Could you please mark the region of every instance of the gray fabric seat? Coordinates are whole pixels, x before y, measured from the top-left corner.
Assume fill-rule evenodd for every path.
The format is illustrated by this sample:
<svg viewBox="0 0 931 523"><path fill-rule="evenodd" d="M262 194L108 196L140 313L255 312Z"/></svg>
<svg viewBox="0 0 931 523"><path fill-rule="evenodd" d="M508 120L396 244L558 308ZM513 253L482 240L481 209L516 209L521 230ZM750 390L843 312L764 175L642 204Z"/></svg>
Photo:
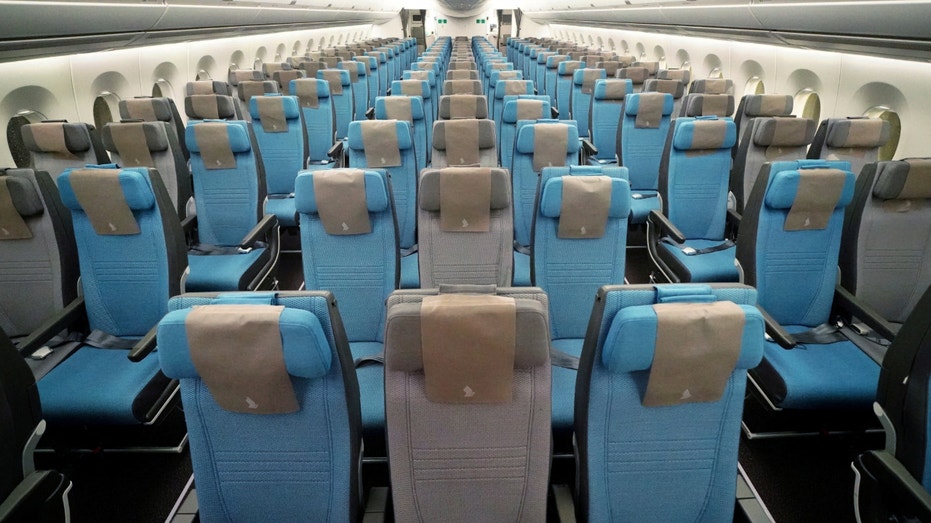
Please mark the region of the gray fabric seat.
<svg viewBox="0 0 931 523"><path fill-rule="evenodd" d="M546 496L550 458L550 387L549 335L546 296L539 288L521 289L498 289L495 296L457 296L485 308L489 299L513 299L513 360L491 362L496 357L471 358L481 370L491 369L508 377L494 384L510 384L510 399L492 398L498 402L478 403L486 398L486 387L466 385L451 392L462 394L454 404L429 393L431 381L448 370L459 378L462 366L436 364L429 356L438 350L451 352L451 360L462 359L455 346L471 342L487 331L472 326L498 324L481 317L482 311L459 312L451 319L455 329L468 331L468 336L448 336L436 344L424 343L420 328L431 325L426 302L451 297L433 290L397 291L388 298L385 343L385 379L388 450L395 517L397 521L449 521L541 522L546 520ZM499 342L499 338L484 339L479 344ZM435 309L449 311L444 300Z"/></svg>
<svg viewBox="0 0 931 523"><path fill-rule="evenodd" d="M24 125L21 129L24 144L30 155L33 169L48 172L54 179L68 168L80 168L88 164L104 164L110 161L94 126L84 123L70 123L63 121L44 121L44 122Z"/></svg>
<svg viewBox="0 0 931 523"><path fill-rule="evenodd" d="M442 284L494 284L500 286L510 286L512 274L512 257L513 215L508 171L500 168L460 168L456 169L428 169L421 173L418 194L419 267L421 288L435 288ZM444 229L441 217L443 210L441 203L453 195L441 193L441 178L451 171L474 173L478 171L490 171L491 183L488 231L476 232Z"/></svg>
<svg viewBox="0 0 931 523"><path fill-rule="evenodd" d="M482 167L494 167L498 166L495 128L494 121L486 119L462 119L460 120L440 120L434 123L433 142L432 167L438 169L451 166L471 166L477 164ZM473 152L473 156L469 157L460 156L456 158L453 144L462 144L464 140L461 134L463 127L469 126L468 122L477 128L477 142L478 150Z"/></svg>
<svg viewBox="0 0 931 523"><path fill-rule="evenodd" d="M463 118L488 119L488 106L487 99L484 95L450 94L439 97L438 120L447 120ZM466 112L464 108L474 106L474 112L470 113Z"/></svg>
<svg viewBox="0 0 931 523"><path fill-rule="evenodd" d="M850 161L851 166L850 170L857 176L866 165L879 160L879 150L890 138L890 123L877 118L855 117L848 118L829 118L821 122L808 152L808 159L820 159Z"/></svg>

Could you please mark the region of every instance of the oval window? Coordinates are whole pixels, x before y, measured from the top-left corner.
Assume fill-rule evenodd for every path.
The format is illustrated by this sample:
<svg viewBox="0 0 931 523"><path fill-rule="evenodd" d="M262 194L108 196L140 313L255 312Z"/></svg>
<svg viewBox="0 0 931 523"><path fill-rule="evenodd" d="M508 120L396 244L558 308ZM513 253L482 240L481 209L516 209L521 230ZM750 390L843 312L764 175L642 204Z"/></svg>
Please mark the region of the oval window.
<svg viewBox="0 0 931 523"><path fill-rule="evenodd" d="M765 86L761 78L757 76L752 76L754 77L749 78L745 85L744 92L745 95L758 95L765 94Z"/></svg>
<svg viewBox="0 0 931 523"><path fill-rule="evenodd" d="M7 138L8 146L15 164L18 168L27 168L32 167L32 159L23 141L21 129L25 124L38 123L46 119L46 116L36 111L28 110L21 110L8 121L7 130Z"/></svg>
<svg viewBox="0 0 931 523"><path fill-rule="evenodd" d="M793 115L798 117L807 118L819 123L820 119L821 107L819 95L811 89L805 88L800 91L794 96L793 105Z"/></svg>
<svg viewBox="0 0 931 523"><path fill-rule="evenodd" d="M872 118L877 118L889 122L890 129L889 140L879 149L878 158L881 161L893 160L899 141L901 132L901 122L897 112L886 106L876 106L867 110L863 115Z"/></svg>

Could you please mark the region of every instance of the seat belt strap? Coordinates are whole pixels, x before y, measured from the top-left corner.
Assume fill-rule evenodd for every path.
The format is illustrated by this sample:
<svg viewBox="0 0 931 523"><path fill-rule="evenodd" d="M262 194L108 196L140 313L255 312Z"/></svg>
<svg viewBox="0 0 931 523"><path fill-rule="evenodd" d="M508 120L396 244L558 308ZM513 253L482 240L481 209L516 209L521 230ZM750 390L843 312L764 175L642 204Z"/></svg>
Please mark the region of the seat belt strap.
<svg viewBox="0 0 931 523"><path fill-rule="evenodd" d="M735 245L735 243L729 239L720 244L713 246L700 249L696 249L685 244L676 242L668 237L664 237L660 240L679 249L687 256L693 256L706 254L725 250L729 249Z"/></svg>
<svg viewBox="0 0 931 523"><path fill-rule="evenodd" d="M84 343L91 346L103 349L129 349L135 346L138 340L132 340L115 336L102 331L95 329L84 339Z"/></svg>
<svg viewBox="0 0 931 523"><path fill-rule="evenodd" d="M560 350L551 348L550 351L551 365L553 366L565 368L573 370L578 370L580 359Z"/></svg>

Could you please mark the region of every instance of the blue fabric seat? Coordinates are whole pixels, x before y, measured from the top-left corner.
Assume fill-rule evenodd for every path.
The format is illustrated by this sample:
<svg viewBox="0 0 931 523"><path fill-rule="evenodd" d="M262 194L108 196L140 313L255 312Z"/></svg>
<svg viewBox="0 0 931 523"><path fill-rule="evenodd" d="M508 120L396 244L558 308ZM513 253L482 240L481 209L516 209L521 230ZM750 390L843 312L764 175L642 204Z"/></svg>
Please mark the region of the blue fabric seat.
<svg viewBox="0 0 931 523"><path fill-rule="evenodd" d="M593 336L587 337L579 367L575 414L579 469L577 513L584 521L732 521L735 504L738 451L747 369L757 366L763 353L764 320L755 306L756 291L739 284L689 285L643 285L602 287L592 315ZM686 307L723 306L730 310L726 320L731 329L742 329L736 353L727 353L730 358L714 385L721 388L716 400L712 394L699 401L644 405L662 353L668 361L675 347L661 349L657 340L667 330L659 331L660 322L667 317L676 318L677 303ZM687 330L694 339L708 330L707 323L684 321L679 330ZM696 359L696 366L708 360Z"/></svg>
<svg viewBox="0 0 931 523"><path fill-rule="evenodd" d="M571 90L571 117L578 122L580 137L589 139L592 125L592 102L595 82L602 79L606 79L607 75L605 69L596 69L592 63L592 67L584 67L576 70L573 74Z"/></svg>
<svg viewBox="0 0 931 523"><path fill-rule="evenodd" d="M580 355L590 314L589 305L600 286L624 283L627 230L630 201L630 193L626 167L573 166L544 168L540 179L540 192L533 229L532 262L532 285L542 288L549 297L550 327L553 347L573 357ZM566 179L575 176L608 178L610 198L603 236L597 237L567 238L560 235L560 220L566 210L563 203ZM552 425L556 434L566 440L572 433L576 370L558 366L553 368L553 400Z"/></svg>
<svg viewBox="0 0 931 523"><path fill-rule="evenodd" d="M385 311L385 298L398 287L399 271L397 231L387 175L383 170L364 170L363 175L367 210L371 229L369 233L337 235L327 233L320 215L314 179L318 176L330 176L343 170L305 171L298 175L295 191L300 224L305 289L331 291L339 302L342 320L353 358L372 356L382 351ZM383 369L378 365L362 365L357 370L360 391L363 430L373 449L380 447L384 432L384 400Z"/></svg>
<svg viewBox="0 0 931 523"><path fill-rule="evenodd" d="M487 97L489 104L489 112L494 120L499 121L501 108L496 106L501 102L496 97L497 84L502 81L515 80L525 80L524 76L521 70L492 70L487 83ZM528 93L519 93L522 94L533 94L532 90Z"/></svg>
<svg viewBox="0 0 931 523"><path fill-rule="evenodd" d="M429 163L432 145L432 130L435 119L433 90L427 80L420 80L412 79L410 80L400 80L392 83L391 92L391 96L419 96L422 101L424 114L425 114L424 122L426 129L426 161ZM417 169L425 167L425 165L419 165Z"/></svg>
<svg viewBox="0 0 931 523"><path fill-rule="evenodd" d="M553 107L557 107L557 89L558 67L564 61L569 60L569 56L564 54L555 54L547 57L544 76L545 81L544 86L544 91L550 98L550 102Z"/></svg>
<svg viewBox="0 0 931 523"><path fill-rule="evenodd" d="M197 213L196 217L197 237L189 252L190 271L183 286L186 291L215 291L252 290L271 287L274 283L278 259L278 226L276 216L262 212L266 193L266 184L262 167L258 160L248 122L241 121L201 121L191 120L186 130L186 139L190 152ZM216 148L233 158L231 164L213 165L221 160L214 157L213 147L200 140L209 140L195 129L200 126L216 130L219 136L225 135L227 141Z"/></svg>
<svg viewBox="0 0 931 523"><path fill-rule="evenodd" d="M500 161L500 165L508 169L512 168L513 155L516 139L519 116L530 117L529 120L551 119L551 107L548 96L542 95L510 95L504 97L502 113L499 120L496 120L496 129Z"/></svg>
<svg viewBox="0 0 931 523"><path fill-rule="evenodd" d="M296 520L335 521L354 520L359 514L360 421L358 388L349 350L333 295L325 292L288 292L251 294L183 295L171 300L168 313L158 326L158 354L163 372L181 382L181 395L189 437L200 519L209 521L234 520ZM265 407L246 395L244 408L234 409L222 400L228 382L213 372L211 358L225 360L238 367L241 377L254 383L248 390L263 394L261 383L268 381L269 368L249 364L261 343L279 344L277 355L283 388L277 390L279 396L292 395L295 410L280 409L273 414L254 413L248 409ZM207 350L193 333L218 328L210 313L219 309L226 314L237 314L250 323L233 327L229 337L235 339ZM269 326L280 339L271 342L249 341L257 316L271 315ZM276 362L268 357L261 362Z"/></svg>
<svg viewBox="0 0 931 523"><path fill-rule="evenodd" d="M335 162L328 154L335 142L335 112L330 95L329 84L326 80L315 78L305 78L291 81L289 91L297 98L302 116L301 120L305 129L307 148L306 168L312 170L336 167Z"/></svg>
<svg viewBox="0 0 931 523"><path fill-rule="evenodd" d="M158 176L146 168L119 169L112 165L67 170L57 179L62 202L71 212L80 266L84 306L90 330L113 338L127 348L148 333L166 312L169 297L179 293L182 273L187 265L182 231L169 197ZM57 424L134 425L149 422L178 385L159 372L157 358L150 356L137 363L130 361L125 350L97 347L86 342L38 382L46 420ZM120 209L112 213L102 209L87 197L90 193L110 202ZM127 217L133 218L124 224L113 216Z"/></svg>
<svg viewBox="0 0 931 523"><path fill-rule="evenodd" d="M329 93L335 116L335 123L336 141L345 140L348 136L349 123L354 119L354 102L349 71L338 69L322 69L317 72L317 78L327 81L329 85Z"/></svg>
<svg viewBox="0 0 931 523"><path fill-rule="evenodd" d="M670 282L738 281L739 273L734 261L736 252L734 244L727 236L727 198L731 161L730 149L736 141L736 128L731 118L703 117L695 118L681 117L675 121L660 168L659 189L663 212L649 215L647 241L651 256L658 267Z"/></svg>
<svg viewBox="0 0 931 523"><path fill-rule="evenodd" d="M423 103L423 98L419 96L412 96L394 95L390 97L377 97L375 103L375 119L381 120L402 119L397 107L393 104L400 103L391 98L408 99L401 105L409 105L411 120L408 120L412 126L415 153L418 167L423 168L427 165L428 146L426 121L427 115Z"/></svg>
<svg viewBox="0 0 931 523"><path fill-rule="evenodd" d="M630 180L633 197L631 222L637 224L644 223L651 210L663 208L658 196L659 170L670 126L670 115L673 109L673 100L671 95L658 93L644 94L634 93L627 96L623 110L623 114L617 134L617 152L619 164L628 167L631 176ZM642 117L638 126L641 100L652 100L654 107L658 98L663 100L659 121L645 121Z"/></svg>
<svg viewBox="0 0 931 523"><path fill-rule="evenodd" d="M576 70L586 67L583 61L569 59L558 64L555 87L556 89L556 107L559 112L559 120L575 120L572 110L572 103L571 99L574 82L574 75ZM576 120L578 125L586 125L583 123Z"/></svg>
<svg viewBox="0 0 931 523"><path fill-rule="evenodd" d="M251 97L249 107L252 118L252 128L260 152L265 175L266 191L268 199L265 205L265 212L276 216L280 225L290 227L298 225L293 199L294 181L298 172L304 168L306 141L297 96L264 95ZM284 128L279 127L281 123L268 121L280 117L284 119Z"/></svg>
<svg viewBox="0 0 931 523"><path fill-rule="evenodd" d="M367 74L369 69L368 64L360 61L351 60L340 62L337 68L349 71L353 98L353 120L361 120L366 118L365 114L369 107L368 98L368 85Z"/></svg>
<svg viewBox="0 0 931 523"><path fill-rule="evenodd" d="M760 306L792 336L829 322L834 301L838 259L845 208L851 201L854 191L854 176L847 162L814 160L774 162L762 172L750 196L741 225L738 256L746 283L758 289ZM751 373L751 378L767 400L776 408L795 409L868 409L875 397L879 365L846 338L828 343L804 343L790 350L770 341L765 342L763 363ZM822 229L806 217L807 223L798 228L788 227L787 218L795 202L803 193L800 189L802 177L816 175L833 177L840 193Z"/></svg>
<svg viewBox="0 0 931 523"><path fill-rule="evenodd" d="M589 158L589 163L600 165L614 163L618 163L618 129L622 119L625 96L632 93L632 85L628 80L612 79L597 80L594 85L591 104L591 141L598 151L595 156Z"/></svg>

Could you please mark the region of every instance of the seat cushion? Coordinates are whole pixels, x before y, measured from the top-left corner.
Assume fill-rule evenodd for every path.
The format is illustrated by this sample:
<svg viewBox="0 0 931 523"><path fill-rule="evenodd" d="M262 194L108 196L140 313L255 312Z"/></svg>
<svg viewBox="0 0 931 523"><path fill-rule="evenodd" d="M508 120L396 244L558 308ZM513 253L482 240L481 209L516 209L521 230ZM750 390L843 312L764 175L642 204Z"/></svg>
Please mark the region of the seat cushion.
<svg viewBox="0 0 931 523"><path fill-rule="evenodd" d="M83 346L38 382L44 417L53 423L136 424L146 421L134 415L133 405L148 383L160 373L158 358L152 355L135 364L128 360L126 351ZM141 406L142 417L151 405Z"/></svg>
<svg viewBox="0 0 931 523"><path fill-rule="evenodd" d="M295 206L295 201L293 195L289 197L282 197L270 198L266 200L264 210L265 214L272 214L276 216L281 226L286 227L294 227L298 225L297 216Z"/></svg>
<svg viewBox="0 0 931 523"><path fill-rule="evenodd" d="M651 210L660 210L661 204L661 200L657 195L657 191L637 190L632 189L632 193L630 217L630 222L636 224L645 223L648 216ZM633 195L640 195L645 197L634 198Z"/></svg>
<svg viewBox="0 0 931 523"><path fill-rule="evenodd" d="M213 291L226 291L245 290L246 286L261 272L263 268L270 260L270 251L266 248L254 248L250 252L241 254L225 254L203 255L189 254L188 259L190 271L186 281L185 288L187 292Z"/></svg>

